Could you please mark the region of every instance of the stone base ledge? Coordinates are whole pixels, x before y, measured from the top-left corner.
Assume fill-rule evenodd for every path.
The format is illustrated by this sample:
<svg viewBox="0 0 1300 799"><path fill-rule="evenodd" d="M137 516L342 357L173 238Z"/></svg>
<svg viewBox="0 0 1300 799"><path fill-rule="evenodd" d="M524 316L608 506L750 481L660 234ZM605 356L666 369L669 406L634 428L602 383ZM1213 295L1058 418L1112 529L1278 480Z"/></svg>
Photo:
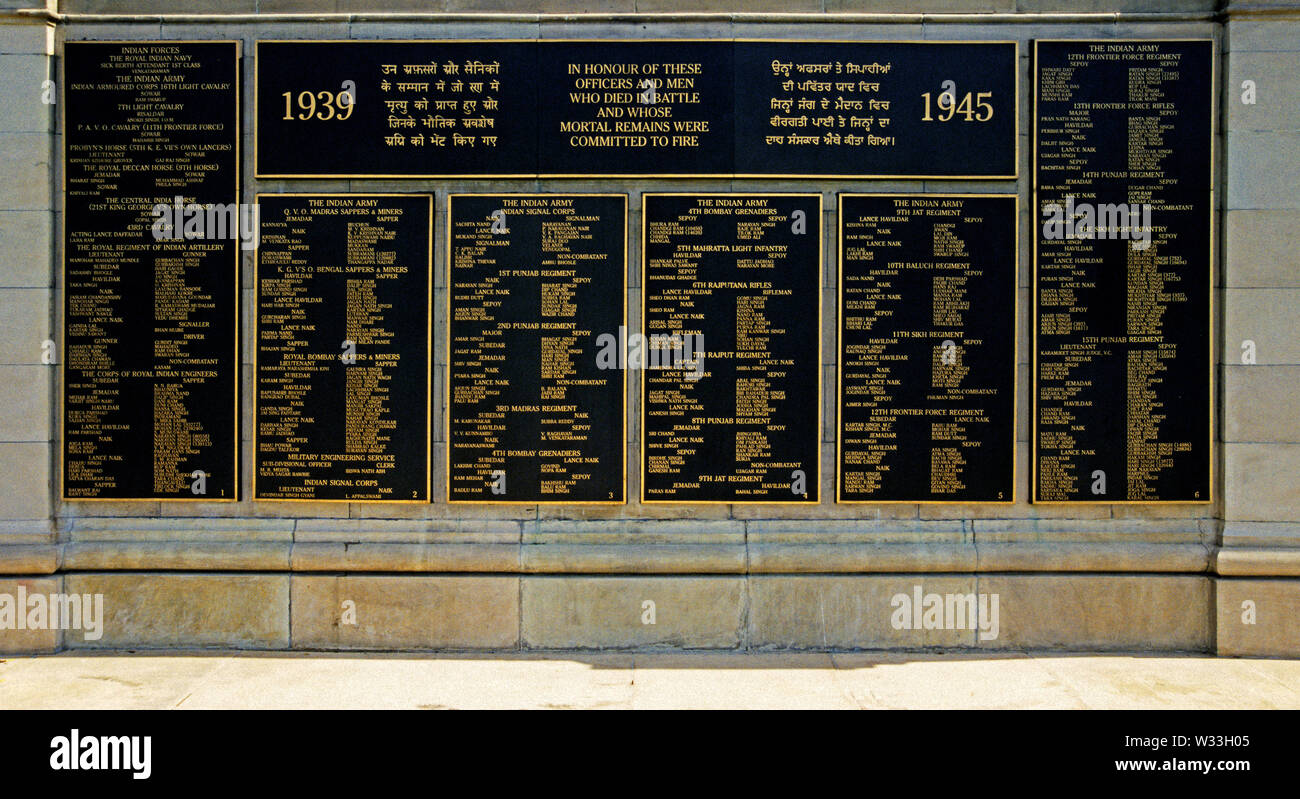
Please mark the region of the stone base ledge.
<svg viewBox="0 0 1300 799"><path fill-rule="evenodd" d="M746 570L746 549L744 545L670 544L635 546L612 544L538 544L521 547L522 572L538 574L593 573L612 574L743 574Z"/></svg>
<svg viewBox="0 0 1300 799"><path fill-rule="evenodd" d="M1206 651L1211 645L1211 581L1206 577L1181 575L902 575L849 577L752 577L747 643L754 649L872 649L927 648L978 650L1163 651ZM931 593L948 603L950 596L975 595L978 623L961 624L946 608L939 626L913 605L913 623L899 628L900 597L911 599L919 594L927 608Z"/></svg>
<svg viewBox="0 0 1300 799"><path fill-rule="evenodd" d="M1300 576L1300 550L1221 550L1215 557L1209 548L1196 544L1098 543L955 543L951 542L878 544L854 542L814 543L806 540L789 542L655 543L521 543L460 541L452 543L299 542L255 540L245 542L180 540L80 541L43 545L20 544L0 545L0 574L52 574L58 571L200 571L485 573L716 574L947 572L1099 572L1208 573L1217 561L1220 575Z"/></svg>
<svg viewBox="0 0 1300 799"><path fill-rule="evenodd" d="M144 542L116 542L68 543L63 545L63 569L69 571L131 571L154 570L195 571L288 571L290 566L289 545L263 542L229 543L148 541Z"/></svg>
<svg viewBox="0 0 1300 799"><path fill-rule="evenodd" d="M488 543L413 544L407 543L383 544L371 543L314 542L293 544L291 550L291 570L297 572L464 572L513 573L519 571L519 549L517 545Z"/></svg>
<svg viewBox="0 0 1300 799"><path fill-rule="evenodd" d="M919 572L972 572L979 561L974 543L958 544L943 542L932 544L807 543L756 543L749 546L750 573L858 573L912 571Z"/></svg>
<svg viewBox="0 0 1300 799"><path fill-rule="evenodd" d="M21 575L45 575L54 574L59 568L61 550L59 546L51 544L12 544L8 545L0 545L0 574Z"/></svg>
<svg viewBox="0 0 1300 799"><path fill-rule="evenodd" d="M332 540L293 541L262 538L239 542L230 538L169 540L122 535L123 540L75 540L57 544L0 544L0 574L51 574L61 571L285 572L571 574L809 574L1053 572L1211 573L1216 560L1213 549L1197 543L1157 544L1138 542L1047 542L981 543L943 538L929 542L872 543L861 540L823 542L810 535L778 540L728 535L712 542L698 535L675 544L662 535L651 542L639 542L634 533L621 539L598 536L581 544L581 535L523 541L491 533L477 540L465 533L451 539L393 542ZM1300 550L1234 550L1220 550L1216 558L1221 574L1263 576L1300 576Z"/></svg>
<svg viewBox="0 0 1300 799"><path fill-rule="evenodd" d="M1034 572L1051 571L1074 572L1173 572L1196 573L1209 572L1212 561L1212 549L1199 544L1147 544L1141 543L1099 544L1045 543L979 544L977 548L978 558L976 572Z"/></svg>
<svg viewBox="0 0 1300 799"><path fill-rule="evenodd" d="M1221 576L1288 577L1300 577L1300 548L1225 548L1217 551L1215 558L1215 572Z"/></svg>
<svg viewBox="0 0 1300 799"><path fill-rule="evenodd" d="M64 592L102 597L102 626L96 635L80 630L0 629L0 653L27 653L74 649L205 649L433 651L711 649L744 651L919 649L1168 652L1216 652L1234 655L1300 655L1300 580L1234 580L1198 574L966 574L904 573L841 575L579 575L192 573L142 572L76 572L44 577L0 578L0 595ZM1248 600L1256 614L1253 624L1238 620Z"/></svg>

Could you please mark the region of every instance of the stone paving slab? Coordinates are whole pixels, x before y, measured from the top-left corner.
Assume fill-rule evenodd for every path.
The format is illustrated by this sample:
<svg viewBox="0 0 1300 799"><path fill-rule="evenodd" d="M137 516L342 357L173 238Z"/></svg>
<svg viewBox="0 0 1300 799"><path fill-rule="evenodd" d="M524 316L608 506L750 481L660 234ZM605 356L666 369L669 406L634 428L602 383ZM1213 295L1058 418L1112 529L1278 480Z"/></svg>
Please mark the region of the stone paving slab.
<svg viewBox="0 0 1300 799"><path fill-rule="evenodd" d="M724 653L514 653L506 654L268 653L206 652L76 652L0 659L0 709L129 709L533 708L537 709L762 708L870 709L932 708L1081 709L1300 709L1300 660L1237 659L1189 656L1035 654L1019 652L943 654L883 652L768 654Z"/></svg>

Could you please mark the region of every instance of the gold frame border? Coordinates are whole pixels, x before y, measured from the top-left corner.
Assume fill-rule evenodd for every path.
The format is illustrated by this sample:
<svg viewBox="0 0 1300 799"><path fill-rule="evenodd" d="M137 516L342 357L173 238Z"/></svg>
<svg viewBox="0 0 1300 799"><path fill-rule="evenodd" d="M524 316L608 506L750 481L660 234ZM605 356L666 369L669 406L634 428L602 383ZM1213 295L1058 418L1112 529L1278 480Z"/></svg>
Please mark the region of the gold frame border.
<svg viewBox="0 0 1300 799"><path fill-rule="evenodd" d="M254 196L259 205L262 197L380 197L427 198L429 203L427 265L426 376L425 482L426 498L422 499L349 499L282 497L260 497L257 492L259 441L258 406L259 383L258 364L260 333L260 245L254 257L253 292L255 310L253 324L253 375L252 380L253 400L252 437L253 451L251 500L258 502L289 503L334 503L425 505L432 504L432 375L434 356L432 341L432 331L434 312L433 236L436 207L434 194L421 192L404 193L394 192L259 192Z"/></svg>
<svg viewBox="0 0 1300 799"><path fill-rule="evenodd" d="M837 197L837 244L836 267L837 289L836 356L836 385L837 409L835 440L835 505L992 505L1005 506L1017 503L1016 474L1019 463L1017 434L1020 403L1017 375L1020 354L1018 329L1019 313L1020 219L1021 211L1019 193L926 193L918 192L870 193L838 192ZM1002 500L968 499L936 500L874 500L842 499L839 480L841 463L841 424L843 409L842 383L843 365L840 359L841 341L843 330L843 234L844 212L842 201L846 197L869 197L948 198L970 199L1003 198L1012 200L1013 231L1012 282L1013 353L1010 385L1012 402L1010 498Z"/></svg>
<svg viewBox="0 0 1300 799"><path fill-rule="evenodd" d="M67 417L66 413L67 377L66 339L68 291L67 274L67 182L68 160L67 115L65 110L60 113L59 134L62 139L61 156L62 233L57 243L60 250L60 290L63 296L59 306L58 354L59 361L58 384L59 401L58 444L59 502L176 502L197 503L202 502L239 503L242 485L240 460L242 371L241 339L242 329L241 279L243 250L236 241L234 271L235 371L234 410L233 496L228 498L192 497L67 497L66 474ZM244 200L242 148L243 129L242 120L243 103L242 90L243 42L239 39L102 39L64 41L65 55L56 59L63 74L57 74L62 109L67 109L66 46L87 44L106 45L227 44L234 46L235 140L235 173L234 196L237 204Z"/></svg>
<svg viewBox="0 0 1300 799"><path fill-rule="evenodd" d="M627 469L628 444L627 439L627 368L622 369L620 457L621 488L622 498L617 500L476 500L451 499L451 397L452 345L451 341L452 272L452 232L453 222L452 203L455 197L615 197L623 199L622 228L622 327L627 327L628 266L629 255L628 238L628 219L630 207L630 194L614 192L606 193L593 192L577 193L555 192L449 192L447 196L446 231L446 258L445 262L447 294L444 320L447 337L447 376L444 382L445 467L446 505L495 505L500 506L587 505L619 506L628 504Z"/></svg>
<svg viewBox="0 0 1300 799"><path fill-rule="evenodd" d="M792 192L728 191L706 192L642 192L641 219L640 281L641 316L639 332L645 337L647 292L646 273L647 261L645 243L647 223L646 201L647 197L689 197L698 199L708 197L778 197L817 198L818 244L815 293L818 315L817 330L816 383L817 387L815 460L817 467L817 500L715 500L645 499L647 453L645 445L646 425L646 383L644 375L640 376L639 426L640 430L639 470L640 478L639 502L643 505L769 505L796 507L820 506L824 498L821 491L822 469L823 404L824 400L822 381L823 356L822 345L824 320L822 311L823 273L825 262L824 197L822 193Z"/></svg>
<svg viewBox="0 0 1300 799"><path fill-rule="evenodd" d="M1217 169L1217 128L1219 117L1218 95L1220 48L1214 37L1184 37L1168 38L1151 37L1107 39L1085 38L1044 38L1032 40L1030 114L1034 122L1029 174L1034 235L1031 244L1032 273L1030 317L1032 344L1030 367L1031 407L1031 438L1029 443L1030 481L1029 500L1031 504L1053 506L1088 505L1168 505L1201 506L1212 505L1215 500L1215 374L1214 335L1215 303L1216 234L1218 212L1215 206L1218 192ZM1135 42L1150 43L1209 43L1211 64L1209 107L1210 127L1210 190L1209 194L1210 236L1208 257L1209 323L1206 338L1209 373L1208 389L1209 395L1207 470L1207 498L1203 500L1039 500L1037 478L1038 444L1037 430L1038 412L1038 245L1037 224L1039 209L1036 165L1038 150L1037 134L1038 104L1038 46L1039 42L1084 42L1107 43Z"/></svg>
<svg viewBox="0 0 1300 799"><path fill-rule="evenodd" d="M254 179L261 180L330 179L339 180L518 180L603 179L781 179L806 180L1019 180L1021 157L1020 148L1020 43L1018 39L961 39L939 40L915 39L883 40L731 38L674 38L656 39L582 38L529 39L513 38L491 39L268 39L255 41L253 134L254 146ZM588 173L582 174L535 172L490 174L392 173L351 174L329 173L298 174L261 172L259 157L258 105L260 93L260 58L255 57L263 42L270 44L298 43L321 44L372 44L379 43L462 44L557 43L631 43L668 44L692 42L726 43L815 44L849 44L865 46L904 44L957 45L980 44L1009 44L1013 46L1013 172L1009 175L863 174L747 173Z"/></svg>

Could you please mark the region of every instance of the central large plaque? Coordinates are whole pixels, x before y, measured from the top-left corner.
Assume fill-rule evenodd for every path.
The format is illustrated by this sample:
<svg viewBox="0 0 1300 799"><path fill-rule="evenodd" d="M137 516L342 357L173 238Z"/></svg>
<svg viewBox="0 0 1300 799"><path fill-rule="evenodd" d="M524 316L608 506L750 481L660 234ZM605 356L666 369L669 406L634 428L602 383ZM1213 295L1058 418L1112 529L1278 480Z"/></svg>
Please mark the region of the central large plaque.
<svg viewBox="0 0 1300 799"><path fill-rule="evenodd" d="M625 503L625 373L617 346L625 338L627 195L502 195L452 195L449 199L448 262L449 266L448 497L450 502L581 503Z"/></svg>
<svg viewBox="0 0 1300 799"><path fill-rule="evenodd" d="M1017 240L1017 201L1015 196L911 195L839 195L839 389L837 500L848 502L1012 502L1014 497Z"/></svg>
<svg viewBox="0 0 1300 799"><path fill-rule="evenodd" d="M257 297L254 498L281 500L428 502L430 498L432 195L279 195L259 195L262 229L256 276Z"/></svg>
<svg viewBox="0 0 1300 799"><path fill-rule="evenodd" d="M732 46L727 42L575 42L565 41L539 45L537 93L538 172L572 175L612 175L633 173L690 176L731 172L734 137L732 118L733 90Z"/></svg>
<svg viewBox="0 0 1300 799"><path fill-rule="evenodd" d="M257 43L257 173L259 177L680 176L1015 177L1017 170L1017 44L1013 42L849 42L761 40L644 40L266 41Z"/></svg>
<svg viewBox="0 0 1300 799"><path fill-rule="evenodd" d="M643 198L642 265L642 329L639 340L628 343L629 362L642 369L641 414L642 502L714 503L819 501L821 195L765 194L644 194Z"/></svg>

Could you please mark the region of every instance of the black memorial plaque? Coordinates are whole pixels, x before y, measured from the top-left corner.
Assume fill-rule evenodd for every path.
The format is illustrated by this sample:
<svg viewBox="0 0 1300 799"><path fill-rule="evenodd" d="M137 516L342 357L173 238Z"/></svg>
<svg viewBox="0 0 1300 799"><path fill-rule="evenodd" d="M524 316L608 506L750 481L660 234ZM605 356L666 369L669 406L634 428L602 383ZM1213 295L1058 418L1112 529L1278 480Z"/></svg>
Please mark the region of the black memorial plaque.
<svg viewBox="0 0 1300 799"><path fill-rule="evenodd" d="M257 48L257 173L259 177L676 176L1015 177L1017 162L1016 42L835 42L663 40L486 40L482 41L265 41Z"/></svg>
<svg viewBox="0 0 1300 799"><path fill-rule="evenodd" d="M762 42L736 43L736 154L734 171L741 175L791 175L904 177L924 176L1014 178L1017 173L1017 44L1013 42L972 43L946 42Z"/></svg>
<svg viewBox="0 0 1300 799"><path fill-rule="evenodd" d="M262 177L365 176L381 177L456 176L527 176L535 173L537 160L535 45L529 42L472 41L359 41L341 42L263 41L257 44L257 135L256 172Z"/></svg>
<svg viewBox="0 0 1300 799"><path fill-rule="evenodd" d="M239 357L238 325L240 226L239 185L239 46L237 42L142 41L65 44L63 404L63 497L67 499L237 500L238 391Z"/></svg>
<svg viewBox="0 0 1300 799"><path fill-rule="evenodd" d="M432 195L355 194L259 195L261 234L256 273L257 319L255 384L254 499L284 500L428 502L430 498Z"/></svg>
<svg viewBox="0 0 1300 799"><path fill-rule="evenodd" d="M625 374L616 349L625 336L627 195L501 195L452 195L449 201L449 266L448 497L450 502L581 503L625 503Z"/></svg>
<svg viewBox="0 0 1300 799"><path fill-rule="evenodd" d="M1035 41L1035 335L1033 436L1034 502L1206 502L1210 501L1212 226L1213 43L1208 40Z"/></svg>
<svg viewBox="0 0 1300 799"><path fill-rule="evenodd" d="M627 348L630 366L642 369L642 502L765 502L817 503L819 495L821 195L739 194L699 195L647 194L643 196L642 275L642 332Z"/></svg>
<svg viewBox="0 0 1300 799"><path fill-rule="evenodd" d="M839 382L837 457L837 500L845 502L1013 502L1014 492L1017 250L1017 201L1015 196L909 195L839 195Z"/></svg>

